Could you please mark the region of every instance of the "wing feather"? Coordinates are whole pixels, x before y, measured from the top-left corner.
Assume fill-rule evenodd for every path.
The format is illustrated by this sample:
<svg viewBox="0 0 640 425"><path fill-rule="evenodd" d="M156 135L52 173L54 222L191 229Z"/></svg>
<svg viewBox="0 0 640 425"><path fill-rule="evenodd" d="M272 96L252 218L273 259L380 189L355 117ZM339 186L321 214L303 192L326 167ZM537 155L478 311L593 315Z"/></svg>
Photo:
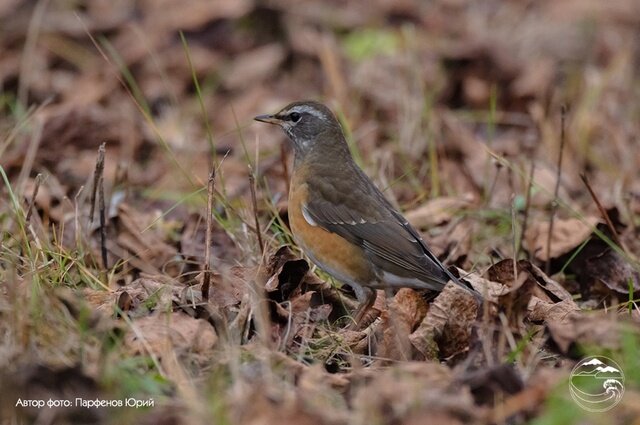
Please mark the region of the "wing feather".
<svg viewBox="0 0 640 425"><path fill-rule="evenodd" d="M314 179L309 185L309 196L303 208L305 215L310 217L317 225L361 247L374 265L378 268L380 275L392 275L395 282L401 286L441 290L449 280L463 287L481 299L481 295L459 282L430 251L419 234L400 213L398 213L380 191L358 167L343 169L351 178L333 173L328 169L318 170L318 175L322 175L323 179ZM336 196L348 192L352 196Z"/></svg>
<svg viewBox="0 0 640 425"><path fill-rule="evenodd" d="M447 282L449 278L441 265L435 262L425 254L423 242L407 230L406 226L391 215L386 219L372 222L343 205L336 205L326 202L312 201L303 207L306 214L318 225L326 230L337 234L355 244L362 247L372 263L380 269L414 282L411 286L421 286L415 284L416 278L425 283L421 287L440 290Z"/></svg>

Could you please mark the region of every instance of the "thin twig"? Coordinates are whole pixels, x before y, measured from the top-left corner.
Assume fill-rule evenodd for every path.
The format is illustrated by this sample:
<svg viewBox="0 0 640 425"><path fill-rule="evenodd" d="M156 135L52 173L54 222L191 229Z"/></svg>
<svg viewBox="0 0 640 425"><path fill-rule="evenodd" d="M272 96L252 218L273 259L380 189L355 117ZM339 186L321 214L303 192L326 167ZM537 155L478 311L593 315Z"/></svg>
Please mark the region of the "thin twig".
<svg viewBox="0 0 640 425"><path fill-rule="evenodd" d="M104 269L108 270L107 252L106 243L106 212L104 190L104 183L103 176L101 175L98 182L98 196L99 208L100 230L100 239L102 260Z"/></svg>
<svg viewBox="0 0 640 425"><path fill-rule="evenodd" d="M31 199L28 206L25 220L27 224L29 224L31 217L36 198L38 194L39 188L41 184L42 180L42 174L38 173L35 179L35 180L34 188L32 194Z"/></svg>
<svg viewBox="0 0 640 425"><path fill-rule="evenodd" d="M558 206L557 197L558 199L561 178L563 154L565 142L565 128L566 112L567 110L566 105L562 105L561 110L561 129L560 146L558 158L556 178L556 184L554 190L554 195L551 206L549 226L546 244L546 252L547 258L545 266L545 271L547 275L550 273L551 257L550 253L551 245L551 239L556 211Z"/></svg>
<svg viewBox="0 0 640 425"><path fill-rule="evenodd" d="M215 167L213 167L209 175L207 190L206 228L205 245L205 254L203 270L202 299L207 301L209 297L209 291L211 279L210 260L211 254L212 232L212 214L214 198Z"/></svg>
<svg viewBox="0 0 640 425"><path fill-rule="evenodd" d="M29 177L33 168L42 140L44 121L41 117L37 117L33 123L33 130L30 137L24 158L21 165L21 169L17 179L16 188L20 193L24 193L25 183Z"/></svg>
<svg viewBox="0 0 640 425"><path fill-rule="evenodd" d="M515 198L515 189L514 176L513 169L509 167L506 168L507 172L507 179L509 190L513 197Z"/></svg>
<svg viewBox="0 0 640 425"><path fill-rule="evenodd" d="M516 222L515 198L515 194L512 192L511 201L512 234L514 253L516 250L516 238L517 234L516 227ZM505 329L505 330L509 330L507 317L511 318L513 313L514 302L509 302L507 308L507 316L502 313L500 318ZM513 276L513 284L512 288L518 288L518 261L517 257L512 258ZM505 344L505 337L507 342L509 342L509 332L500 332L500 344L498 348L500 351L499 358L502 358Z"/></svg>
<svg viewBox="0 0 640 425"><path fill-rule="evenodd" d="M601 215L605 221L612 235L612 237L615 243L622 247L621 241L617 232L608 214L595 193L585 173L581 173L580 176L583 182L587 188L599 211Z"/></svg>
<svg viewBox="0 0 640 425"><path fill-rule="evenodd" d="M516 221L515 196L515 194L512 194L511 199L511 208L512 228L513 246L515 255L513 259L513 271L514 275L513 282L514 286L516 285L517 273L517 243L516 236L517 238Z"/></svg>
<svg viewBox="0 0 640 425"><path fill-rule="evenodd" d="M533 159L532 159L528 178L524 212L521 234L518 247L516 254L516 258L518 258L523 248L523 241L527 230L528 222L531 200L531 195L533 183L533 179L535 166Z"/></svg>
<svg viewBox="0 0 640 425"><path fill-rule="evenodd" d="M261 255L264 255L264 246L262 238L260 225L258 217L258 213L256 193L255 188L255 178L251 167L249 164L249 182L251 194L251 198L254 216L255 222L255 228L257 235L259 245L260 249Z"/></svg>
<svg viewBox="0 0 640 425"><path fill-rule="evenodd" d="M122 187L126 191L128 192L128 187L127 183L128 179L128 168L126 164L122 162L118 162L116 166L115 175L113 185L114 188L118 188Z"/></svg>
<svg viewBox="0 0 640 425"><path fill-rule="evenodd" d="M98 156L96 162L96 166L94 172L93 186L91 195L90 204L90 209L89 222L93 224L93 219L95 211L96 197L99 182L102 177L104 169L105 155L106 143L103 142L99 147L98 152Z"/></svg>
<svg viewBox="0 0 640 425"><path fill-rule="evenodd" d="M50 2L49 0L37 1L28 24L23 50L23 54L21 55L19 76L21 77L18 84L17 97L19 104L26 107L28 104L28 97L29 85L34 77L37 73L35 65L36 50L38 46L38 38L44 27L42 24L46 16L47 9Z"/></svg>
<svg viewBox="0 0 640 425"><path fill-rule="evenodd" d="M486 207L490 204L495 188L497 185L499 175L502 167L502 163L498 161L494 162L496 171L494 177L488 190L486 193L485 204Z"/></svg>
<svg viewBox="0 0 640 425"><path fill-rule="evenodd" d="M74 198L74 228L75 236L74 238L76 242L76 248L79 252L81 245L80 240L81 231L80 227L79 212L79 198L84 189L84 186L80 186Z"/></svg>

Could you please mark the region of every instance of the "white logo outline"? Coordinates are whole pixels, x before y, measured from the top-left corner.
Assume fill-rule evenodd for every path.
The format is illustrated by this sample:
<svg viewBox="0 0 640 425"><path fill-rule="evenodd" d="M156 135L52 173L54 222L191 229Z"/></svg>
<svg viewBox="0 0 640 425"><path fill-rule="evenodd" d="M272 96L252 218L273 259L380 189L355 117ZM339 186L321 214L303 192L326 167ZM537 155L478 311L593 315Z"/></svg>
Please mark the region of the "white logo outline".
<svg viewBox="0 0 640 425"><path fill-rule="evenodd" d="M583 359L575 365L571 372L569 382L569 387L571 396L578 406L587 411L592 412L600 413L608 411L616 406L621 400L624 394L624 384L625 378L621 367L613 360L604 356L590 356ZM603 391L594 393L592 388L598 388L601 381ZM592 391L584 391L589 388Z"/></svg>

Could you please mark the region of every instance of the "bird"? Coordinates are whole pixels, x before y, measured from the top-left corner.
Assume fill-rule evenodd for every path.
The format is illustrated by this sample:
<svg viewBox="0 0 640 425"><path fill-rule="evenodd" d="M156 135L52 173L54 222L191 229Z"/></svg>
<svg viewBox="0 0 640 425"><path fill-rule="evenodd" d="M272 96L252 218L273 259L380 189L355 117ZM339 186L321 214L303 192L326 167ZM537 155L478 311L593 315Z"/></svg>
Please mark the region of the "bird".
<svg viewBox="0 0 640 425"><path fill-rule="evenodd" d="M394 289L403 287L441 291L449 281L465 289L481 300L480 294L462 283L447 269L431 251L420 235L384 195L353 159L339 121L328 107L316 101L298 101L289 104L276 113L255 116L254 120L279 126L292 142L294 154L293 168L289 187L288 208L289 225L295 241L312 262L336 279L352 288L360 304L353 317L352 327L357 328L376 300L376 289Z"/></svg>

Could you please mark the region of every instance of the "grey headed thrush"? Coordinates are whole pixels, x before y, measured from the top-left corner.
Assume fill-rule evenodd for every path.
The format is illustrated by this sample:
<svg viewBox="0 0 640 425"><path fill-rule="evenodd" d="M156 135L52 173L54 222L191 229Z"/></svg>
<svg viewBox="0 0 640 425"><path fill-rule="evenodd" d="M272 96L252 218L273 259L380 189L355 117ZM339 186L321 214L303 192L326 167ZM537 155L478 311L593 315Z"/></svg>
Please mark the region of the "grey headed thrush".
<svg viewBox="0 0 640 425"><path fill-rule="evenodd" d="M292 142L294 151L294 165L291 178L288 209L289 223L295 240L313 262L338 280L352 287L360 304L353 321L357 326L375 301L376 295L375 289L404 287L441 291L449 280L481 298L480 294L461 283L449 272L429 249L419 234L393 206L353 160L339 122L330 110L321 103L309 101L291 103L275 114L255 116L255 120L280 126Z"/></svg>

